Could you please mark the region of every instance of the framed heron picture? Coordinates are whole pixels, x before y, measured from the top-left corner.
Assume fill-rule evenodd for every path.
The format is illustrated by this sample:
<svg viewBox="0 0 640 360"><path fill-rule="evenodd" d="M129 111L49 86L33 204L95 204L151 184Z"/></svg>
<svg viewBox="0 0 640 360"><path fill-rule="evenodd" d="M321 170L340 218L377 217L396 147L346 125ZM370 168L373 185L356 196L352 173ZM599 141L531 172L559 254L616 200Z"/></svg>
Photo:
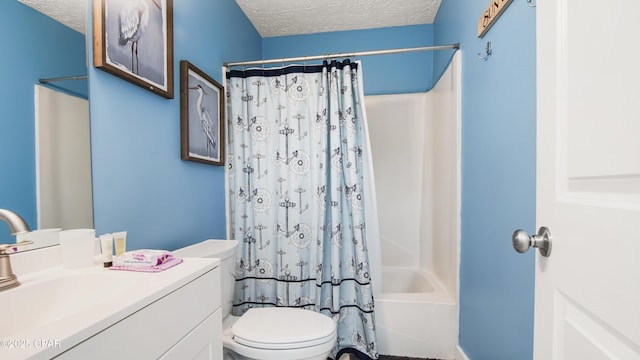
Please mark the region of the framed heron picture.
<svg viewBox="0 0 640 360"><path fill-rule="evenodd" d="M170 99L174 98L173 65L173 0L93 0L93 22L94 66L126 80L143 88Z"/></svg>
<svg viewBox="0 0 640 360"><path fill-rule="evenodd" d="M181 116L181 159L194 161L217 165L224 165L224 89L220 84L194 65L184 60L180 62L180 94Z"/></svg>

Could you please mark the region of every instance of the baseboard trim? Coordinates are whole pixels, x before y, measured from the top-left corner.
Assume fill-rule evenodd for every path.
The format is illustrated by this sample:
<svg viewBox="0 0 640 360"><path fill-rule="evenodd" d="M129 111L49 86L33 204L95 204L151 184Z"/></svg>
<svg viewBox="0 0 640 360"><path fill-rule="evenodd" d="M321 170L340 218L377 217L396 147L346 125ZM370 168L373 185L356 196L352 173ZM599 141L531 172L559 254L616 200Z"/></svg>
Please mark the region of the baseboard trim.
<svg viewBox="0 0 640 360"><path fill-rule="evenodd" d="M468 356L467 356L459 345L456 348L456 360L470 360Z"/></svg>

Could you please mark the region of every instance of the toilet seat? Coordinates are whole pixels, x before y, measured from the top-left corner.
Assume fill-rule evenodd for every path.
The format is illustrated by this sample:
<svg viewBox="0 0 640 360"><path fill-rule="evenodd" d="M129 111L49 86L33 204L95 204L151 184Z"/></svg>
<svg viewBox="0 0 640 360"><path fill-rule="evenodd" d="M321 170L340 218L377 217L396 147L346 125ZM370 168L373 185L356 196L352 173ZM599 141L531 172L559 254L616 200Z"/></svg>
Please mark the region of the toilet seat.
<svg viewBox="0 0 640 360"><path fill-rule="evenodd" d="M230 330L234 342L249 347L268 350L282 350L306 348L313 347L335 341L336 337L336 325L333 319L310 310L291 308L256 308L250 309L233 324Z"/></svg>

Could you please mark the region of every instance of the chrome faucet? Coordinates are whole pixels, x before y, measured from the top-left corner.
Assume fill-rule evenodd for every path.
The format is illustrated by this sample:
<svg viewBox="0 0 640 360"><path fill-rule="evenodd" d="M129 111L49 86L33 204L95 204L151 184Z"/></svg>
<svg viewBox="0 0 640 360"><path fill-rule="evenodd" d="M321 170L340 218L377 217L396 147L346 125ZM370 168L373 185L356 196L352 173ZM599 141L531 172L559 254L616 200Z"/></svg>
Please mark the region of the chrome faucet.
<svg viewBox="0 0 640 360"><path fill-rule="evenodd" d="M12 248L19 246L31 244L33 242L27 241L14 244L6 244L0 245L0 291L15 287L20 284L12 269L9 255L7 251ZM8 225L12 235L14 235L31 231L24 219L17 214L9 210L4 209L0 209L0 219L6 222Z"/></svg>

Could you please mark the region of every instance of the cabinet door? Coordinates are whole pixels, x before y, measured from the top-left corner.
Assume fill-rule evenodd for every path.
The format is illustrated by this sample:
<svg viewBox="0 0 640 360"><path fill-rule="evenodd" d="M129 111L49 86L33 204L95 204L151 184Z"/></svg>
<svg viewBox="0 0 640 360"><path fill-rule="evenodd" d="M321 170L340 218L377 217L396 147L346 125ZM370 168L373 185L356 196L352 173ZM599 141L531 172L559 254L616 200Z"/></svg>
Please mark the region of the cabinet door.
<svg viewBox="0 0 640 360"><path fill-rule="evenodd" d="M184 360L188 359L199 360L222 360L222 327L221 310L219 309L209 316L159 359L166 360Z"/></svg>
<svg viewBox="0 0 640 360"><path fill-rule="evenodd" d="M86 359L99 360L126 359L153 360L161 358L194 329L220 308L220 268L215 268L175 291L139 310L56 357L56 360L82 360Z"/></svg>

